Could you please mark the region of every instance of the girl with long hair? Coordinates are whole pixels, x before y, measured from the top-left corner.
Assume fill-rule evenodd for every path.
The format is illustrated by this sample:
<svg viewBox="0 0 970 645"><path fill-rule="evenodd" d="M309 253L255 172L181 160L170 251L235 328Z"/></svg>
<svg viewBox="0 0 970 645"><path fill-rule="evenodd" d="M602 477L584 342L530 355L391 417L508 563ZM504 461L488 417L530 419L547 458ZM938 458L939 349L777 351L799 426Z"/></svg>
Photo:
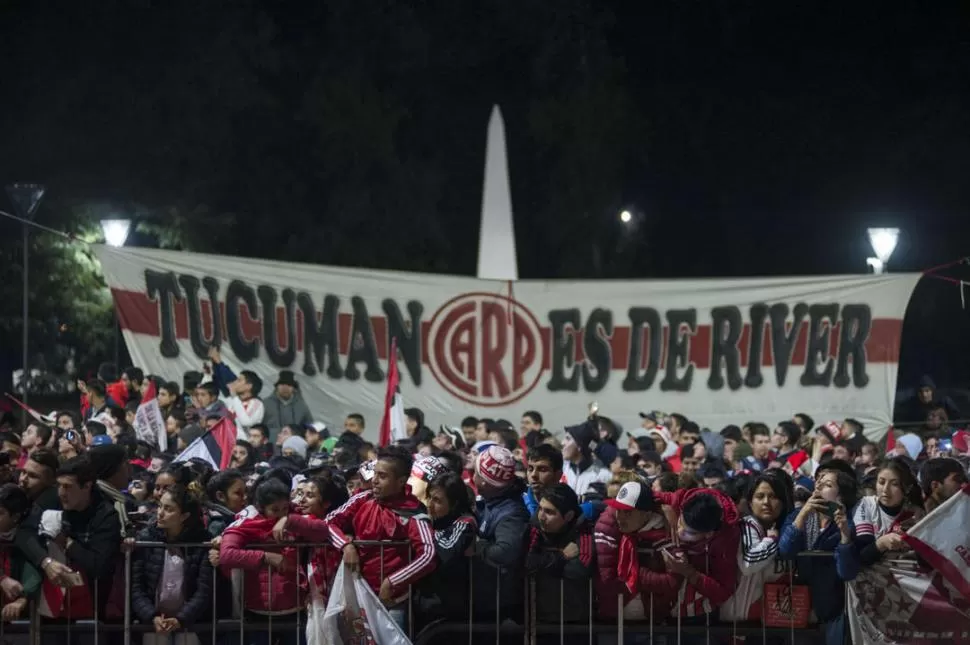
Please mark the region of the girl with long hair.
<svg viewBox="0 0 970 645"><path fill-rule="evenodd" d="M887 553L910 550L901 536L923 516L923 505L922 492L914 474L908 464L900 458L889 459L879 470L876 479L876 494L862 498L855 511L856 546L859 554L860 564L864 567L870 566L882 560Z"/></svg>
<svg viewBox="0 0 970 645"><path fill-rule="evenodd" d="M850 465L839 460L832 460L819 467L815 474L814 491L801 508L790 513L784 524L779 544L779 552L785 559L798 559L799 578L808 585L813 606L826 645L841 645L845 637L845 583L855 579L859 566L854 544L855 532L850 518L857 499L858 489L854 471ZM807 551L825 551L835 553L832 559L798 555Z"/></svg>
<svg viewBox="0 0 970 645"><path fill-rule="evenodd" d="M460 620L468 618L467 596L455 590L467 590L469 583L469 563L464 554L475 542L477 531L477 523L471 508L466 486L460 475L448 472L433 479L427 487L428 513L432 520L437 568L417 585L417 606L419 627L433 620L441 618Z"/></svg>
<svg viewBox="0 0 970 645"><path fill-rule="evenodd" d="M734 595L721 608L721 620L730 622L762 619L762 612L764 584L780 579L788 570L788 563L779 557L779 540L783 524L793 508L793 480L784 470L774 469L759 474L747 490L746 499L751 512L742 519L738 562L740 574L739 583Z"/></svg>
<svg viewBox="0 0 970 645"><path fill-rule="evenodd" d="M145 634L144 645L168 644L171 635L177 645L188 645L199 642L197 636L191 632L174 633L211 617L213 572L204 547L186 549L170 547L148 547L135 550L132 566L132 611L141 622L153 625L155 633ZM138 541L169 543L205 543L208 539L202 516L202 490L197 482L186 487L175 484L160 496L156 520L138 534Z"/></svg>

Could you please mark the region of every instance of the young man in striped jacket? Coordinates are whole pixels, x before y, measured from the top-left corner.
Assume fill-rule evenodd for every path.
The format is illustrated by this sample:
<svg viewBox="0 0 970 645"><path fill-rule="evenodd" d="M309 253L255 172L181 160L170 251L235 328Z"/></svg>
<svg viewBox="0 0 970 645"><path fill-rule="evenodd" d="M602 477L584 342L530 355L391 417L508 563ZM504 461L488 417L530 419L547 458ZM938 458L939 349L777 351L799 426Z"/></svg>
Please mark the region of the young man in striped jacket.
<svg viewBox="0 0 970 645"><path fill-rule="evenodd" d="M740 516L733 501L727 496L715 489L699 488L656 493L657 502L670 508L677 521L676 531L678 546L667 549L662 554L668 571L683 577L678 605L674 610L675 616L678 612L684 625L704 625L708 619L716 621L716 616L708 617L712 612L727 601L735 592L738 577L737 556L740 543Z"/></svg>

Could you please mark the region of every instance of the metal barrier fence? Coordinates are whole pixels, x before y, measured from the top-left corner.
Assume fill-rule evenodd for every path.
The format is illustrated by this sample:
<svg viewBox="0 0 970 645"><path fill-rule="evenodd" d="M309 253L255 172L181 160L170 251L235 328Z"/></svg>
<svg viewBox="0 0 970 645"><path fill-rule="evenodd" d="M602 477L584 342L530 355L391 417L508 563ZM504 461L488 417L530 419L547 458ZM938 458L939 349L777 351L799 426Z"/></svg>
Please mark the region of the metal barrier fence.
<svg viewBox="0 0 970 645"><path fill-rule="evenodd" d="M665 636L669 645L680 644L683 636L693 637L692 642L703 636L707 645L723 642L725 638L758 637L763 645L769 638L787 640L794 645L797 636L804 636L803 642L809 642L819 634L815 628L796 628L794 612L790 612L791 621L788 627L770 627L749 622L723 623L706 614L704 624L684 624L680 616L654 616L654 598L651 593L645 599L646 621L631 622L625 619L623 597L617 595L617 620L605 621L596 617L593 579L586 582L588 614L585 618L565 615L565 583L559 580L559 622L539 622L536 611L537 579L533 576L524 576L525 607L519 617L502 616L501 571L496 570L495 621L479 622L474 621L475 585L473 561L469 557L468 620L439 620L426 624L415 636L414 593L408 594L406 631L415 645L427 645L445 635L451 640L466 636L468 644L498 643L521 637L524 645L534 645L539 639L550 645L558 637L560 645L598 642L623 644L626 634L644 634L652 644L655 636ZM104 642L131 645L133 638L155 632L154 624L135 621L132 608L132 563L138 549L212 549L211 543L134 542L123 553L124 605L123 616L112 618L100 616L99 581L92 586L94 615L91 619L63 620L41 618L37 602L30 602L28 619L0 623L0 643L6 643L8 635L29 636L30 645L52 642L45 635L64 634L59 642L71 645L79 641L74 637L84 637L84 642L99 645ZM214 645L251 645L246 632L266 634L268 643L274 643L273 634L283 636L282 643L304 643L308 617L304 614L310 591L298 593L299 607L284 618L270 614L257 618L243 603L246 572L241 570L240 593L234 592L232 617L219 615L219 578L224 577L219 567L212 567L211 617L208 622L182 626L178 633L198 635L202 643ZM333 550L333 561L343 567L342 554L329 543L287 542L245 545L247 550L276 550L286 546L297 546L296 581L300 590L300 576L305 574L309 549ZM382 565L379 577L384 581L383 558L385 549L407 545L411 561L409 542L353 541L359 547L378 547ZM803 552L798 557L833 557L830 552ZM271 607L274 568L267 566ZM788 567L788 584L794 584L792 567ZM222 636L238 631L239 639ZM762 593L762 617L766 600ZM70 614L70 595L66 611Z"/></svg>

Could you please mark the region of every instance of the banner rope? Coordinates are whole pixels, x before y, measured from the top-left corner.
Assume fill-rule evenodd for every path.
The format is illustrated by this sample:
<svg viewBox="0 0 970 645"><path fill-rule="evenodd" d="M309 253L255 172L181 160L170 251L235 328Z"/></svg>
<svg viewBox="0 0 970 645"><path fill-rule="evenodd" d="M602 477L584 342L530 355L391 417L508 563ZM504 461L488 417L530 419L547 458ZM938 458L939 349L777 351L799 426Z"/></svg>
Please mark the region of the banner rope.
<svg viewBox="0 0 970 645"><path fill-rule="evenodd" d="M0 211L0 215L49 233L57 235L70 241L79 242L86 244L91 244L79 238L73 234L61 231L18 216L14 214L1 210Z"/></svg>

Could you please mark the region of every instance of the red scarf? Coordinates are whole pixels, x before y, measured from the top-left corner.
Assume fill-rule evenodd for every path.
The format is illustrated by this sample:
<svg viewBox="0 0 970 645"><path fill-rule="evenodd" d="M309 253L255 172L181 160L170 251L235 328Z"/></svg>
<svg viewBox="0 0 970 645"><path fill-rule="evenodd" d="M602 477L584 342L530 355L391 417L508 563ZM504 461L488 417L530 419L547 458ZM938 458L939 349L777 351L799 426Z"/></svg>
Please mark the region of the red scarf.
<svg viewBox="0 0 970 645"><path fill-rule="evenodd" d="M637 547L642 534L648 540L654 539L649 534L662 534L666 537L670 537L661 518L651 517L647 522L636 534L621 534L618 549L618 558L617 571L618 577L623 584L629 597L633 597L641 591L639 573L640 565Z"/></svg>
<svg viewBox="0 0 970 645"><path fill-rule="evenodd" d="M619 544L618 573L619 579L623 582L627 592L632 596L636 595L639 589L639 563L637 551L637 540L629 534L622 534Z"/></svg>

